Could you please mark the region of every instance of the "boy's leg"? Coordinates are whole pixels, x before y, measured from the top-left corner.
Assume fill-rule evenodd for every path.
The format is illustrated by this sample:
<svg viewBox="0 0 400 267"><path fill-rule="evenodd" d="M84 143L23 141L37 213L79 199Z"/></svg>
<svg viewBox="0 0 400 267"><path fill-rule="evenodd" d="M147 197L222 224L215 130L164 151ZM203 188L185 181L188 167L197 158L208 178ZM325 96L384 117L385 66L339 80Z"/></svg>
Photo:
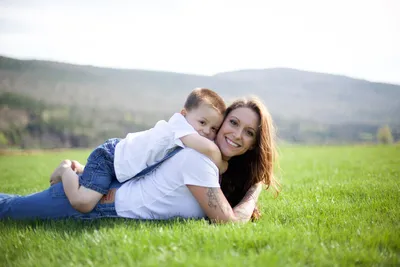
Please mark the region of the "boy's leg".
<svg viewBox="0 0 400 267"><path fill-rule="evenodd" d="M61 177L64 170L64 168L72 167L71 166L71 161L67 159L68 160L64 160L58 165L53 172L50 177L50 185L53 185L57 183L61 182Z"/></svg>
<svg viewBox="0 0 400 267"><path fill-rule="evenodd" d="M77 161L75 160L71 160L71 165L72 163L71 167L74 171L75 172L78 174L82 174L84 170L84 168L85 166L81 164Z"/></svg>
<svg viewBox="0 0 400 267"><path fill-rule="evenodd" d="M65 193L70 201L72 206L79 211L86 213L91 211L104 195L108 193L111 182L115 176L115 172L113 164L113 158L115 147L119 140L117 139L110 139L95 149L89 156L85 167L77 166L76 162L72 162L68 160L62 162L58 168L54 172L52 176L60 176L64 186ZM83 171L82 175L79 177L74 171Z"/></svg>
<svg viewBox="0 0 400 267"><path fill-rule="evenodd" d="M71 168L66 165L61 165L59 171L61 174L61 178L64 188L65 193L71 204L75 209L81 212L86 213L91 211L96 205L100 200L102 198L103 194L91 189L79 185L79 177Z"/></svg>
<svg viewBox="0 0 400 267"><path fill-rule="evenodd" d="M69 160L63 160L60 164L55 170L51 176L50 184L53 185L59 181L62 181L65 193L71 205L75 209L80 212L86 213L91 211L99 201L102 198L103 194L80 185L79 182L79 176L74 172L72 164L76 165L76 162L72 162ZM81 168L76 171L83 171L83 166L74 166Z"/></svg>
<svg viewBox="0 0 400 267"><path fill-rule="evenodd" d="M60 165L65 165L70 166L71 169L78 174L82 174L85 166L79 163L78 161L74 160L65 160L61 162L61 163L53 172L50 177L50 185L53 185L59 182L61 182L61 177L62 173L60 173Z"/></svg>

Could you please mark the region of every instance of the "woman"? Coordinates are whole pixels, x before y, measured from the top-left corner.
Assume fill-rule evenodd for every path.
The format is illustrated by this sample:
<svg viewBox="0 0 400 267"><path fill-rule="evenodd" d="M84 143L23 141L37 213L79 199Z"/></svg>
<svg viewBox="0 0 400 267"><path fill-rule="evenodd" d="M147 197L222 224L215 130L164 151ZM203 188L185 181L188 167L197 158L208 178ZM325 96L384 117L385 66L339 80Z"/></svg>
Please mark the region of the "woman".
<svg viewBox="0 0 400 267"><path fill-rule="evenodd" d="M273 164L275 157L275 134L270 114L259 100L255 99L235 101L227 110L224 121L217 135L215 142L221 151L223 158L230 161L228 171L222 176L221 187L219 183L218 170L214 163L205 156L193 150L186 148L164 162L154 171L145 175L142 179L131 180L123 184L113 183L109 192L90 213L81 213L73 209L66 197L61 183L55 184L45 191L24 197L7 195L0 195L0 218L29 219L29 218L56 219L71 217L75 218L90 219L105 217L121 217L137 219L169 219L174 217L193 218L201 218L208 217L211 221L219 223L226 222L245 222L250 220L263 185L271 186L278 192L278 184L273 175ZM61 168L72 168L68 160Z"/></svg>

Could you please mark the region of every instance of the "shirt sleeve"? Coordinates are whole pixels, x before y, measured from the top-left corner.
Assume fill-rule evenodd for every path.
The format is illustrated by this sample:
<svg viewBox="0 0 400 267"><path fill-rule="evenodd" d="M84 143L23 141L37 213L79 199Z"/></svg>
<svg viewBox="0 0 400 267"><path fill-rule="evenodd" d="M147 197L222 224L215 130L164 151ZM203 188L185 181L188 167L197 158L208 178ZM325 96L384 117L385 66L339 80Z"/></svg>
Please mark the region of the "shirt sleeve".
<svg viewBox="0 0 400 267"><path fill-rule="evenodd" d="M173 135L174 141L173 139L174 144L178 146L185 147L180 138L190 134L198 134L196 130L188 123L186 119L183 115L179 113L176 113L169 119L168 124Z"/></svg>
<svg viewBox="0 0 400 267"><path fill-rule="evenodd" d="M192 185L204 187L213 187L220 188L219 179L219 172L217 166L208 158L202 154L190 148L186 148L185 150L191 150L186 152L187 154L184 160L181 165L181 172L185 185Z"/></svg>
<svg viewBox="0 0 400 267"><path fill-rule="evenodd" d="M130 133L122 140L117 144L114 159L114 166L116 177L119 182L124 182L132 178L141 171L162 159L170 148L174 146L173 136L168 124L166 121L158 121L154 128L146 131L135 133Z"/></svg>

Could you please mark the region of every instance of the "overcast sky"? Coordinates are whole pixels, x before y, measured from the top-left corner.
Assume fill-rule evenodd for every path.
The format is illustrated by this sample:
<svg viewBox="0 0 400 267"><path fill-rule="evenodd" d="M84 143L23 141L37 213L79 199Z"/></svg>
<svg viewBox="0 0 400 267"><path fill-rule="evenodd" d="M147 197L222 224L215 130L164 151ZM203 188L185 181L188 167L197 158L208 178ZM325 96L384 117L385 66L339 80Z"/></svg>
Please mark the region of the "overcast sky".
<svg viewBox="0 0 400 267"><path fill-rule="evenodd" d="M139 1L125 0L0 0L0 54L20 58L47 59L75 63L111 67L158 70L209 75L230 70L284 67L339 74L375 81L390 82L400 84L400 1L394 0L229 0L145 0Z"/></svg>

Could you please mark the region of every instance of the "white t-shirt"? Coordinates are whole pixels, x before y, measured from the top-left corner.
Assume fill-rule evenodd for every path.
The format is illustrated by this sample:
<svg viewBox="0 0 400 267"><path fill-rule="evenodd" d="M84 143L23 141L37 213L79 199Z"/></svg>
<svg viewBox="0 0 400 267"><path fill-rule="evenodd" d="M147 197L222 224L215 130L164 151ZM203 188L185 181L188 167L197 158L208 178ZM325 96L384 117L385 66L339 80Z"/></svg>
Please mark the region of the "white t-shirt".
<svg viewBox="0 0 400 267"><path fill-rule="evenodd" d="M163 120L158 122L155 127L145 131L134 133L130 133L118 143L115 149L114 161L114 165L116 177L119 182L124 182L130 179L146 168L160 161L173 148L177 146L185 147L179 138L190 134L197 133L191 125L190 125L182 114L176 113L167 122Z"/></svg>
<svg viewBox="0 0 400 267"><path fill-rule="evenodd" d="M215 164L208 158L202 154L190 148L186 148L181 151L160 165L155 171L148 174L141 178L128 181L121 186L116 192L115 205L118 216L137 219L170 219L175 217L188 218L204 218L205 214L196 199L195 199L186 185L195 185L205 187L220 187L219 182L219 171Z"/></svg>

